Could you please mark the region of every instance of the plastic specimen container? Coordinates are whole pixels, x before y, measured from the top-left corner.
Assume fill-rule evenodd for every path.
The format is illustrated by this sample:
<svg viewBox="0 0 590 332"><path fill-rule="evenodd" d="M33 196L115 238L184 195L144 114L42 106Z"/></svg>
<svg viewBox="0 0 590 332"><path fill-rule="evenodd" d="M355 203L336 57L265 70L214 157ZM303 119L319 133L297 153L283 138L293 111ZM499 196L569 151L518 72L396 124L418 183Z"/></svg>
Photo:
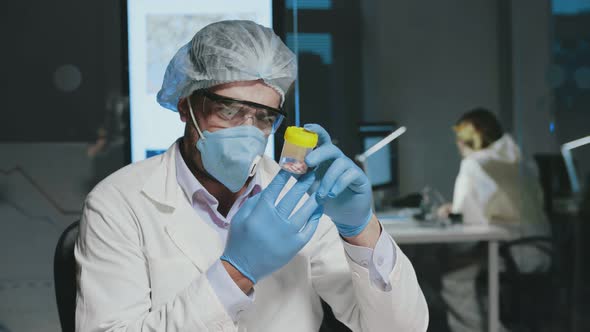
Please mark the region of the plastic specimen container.
<svg viewBox="0 0 590 332"><path fill-rule="evenodd" d="M318 140L318 135L315 133L300 127L293 126L289 126L286 131L284 137L285 141L282 150L279 162L279 166L287 171L296 174L302 174L306 173L308 168L305 162L305 158L309 152L310 152L316 147Z"/></svg>

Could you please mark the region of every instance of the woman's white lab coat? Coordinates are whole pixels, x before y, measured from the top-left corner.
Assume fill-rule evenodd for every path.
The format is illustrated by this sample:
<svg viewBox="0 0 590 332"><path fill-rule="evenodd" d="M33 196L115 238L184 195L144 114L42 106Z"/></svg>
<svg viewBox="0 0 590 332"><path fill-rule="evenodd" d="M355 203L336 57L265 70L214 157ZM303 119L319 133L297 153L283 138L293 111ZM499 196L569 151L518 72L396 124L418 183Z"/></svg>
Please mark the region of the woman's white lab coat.
<svg viewBox="0 0 590 332"><path fill-rule="evenodd" d="M324 215L313 238L287 265L255 285L255 298L253 306L242 314L238 322L234 323L217 297L204 273L223 252L222 242L216 232L200 219L176 181L174 145L163 155L125 167L102 182L90 193L86 201L75 253L79 269L78 275L79 285L76 313L77 331L260 331L302 332L318 330L323 317L320 296L330 305L338 319L355 331L425 331L428 324L428 310L411 263L397 246L395 266L390 276L391 290L382 292L371 284L368 270L350 260L346 255L339 236L332 222ZM265 187L279 170L275 162L267 159L261 165L262 181Z"/></svg>
<svg viewBox="0 0 590 332"><path fill-rule="evenodd" d="M520 150L511 137L507 134L486 148L472 153L462 160L459 173L455 182L453 202L453 212L462 214L465 223L492 223L506 228L513 234L515 238L533 236L550 236L550 230L548 222L543 209L543 198L538 179L522 160ZM512 249L512 254L520 270L526 272L546 269L550 262L547 255L533 247L522 247Z"/></svg>

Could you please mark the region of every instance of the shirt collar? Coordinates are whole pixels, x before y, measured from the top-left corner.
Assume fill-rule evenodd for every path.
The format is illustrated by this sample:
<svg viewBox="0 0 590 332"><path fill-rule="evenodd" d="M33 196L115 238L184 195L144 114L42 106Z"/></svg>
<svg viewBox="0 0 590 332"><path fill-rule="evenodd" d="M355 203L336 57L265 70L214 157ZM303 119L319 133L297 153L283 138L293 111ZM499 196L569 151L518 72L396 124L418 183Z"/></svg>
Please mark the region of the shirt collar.
<svg viewBox="0 0 590 332"><path fill-rule="evenodd" d="M176 170L177 180L189 201L193 204L195 200L201 200L206 202L216 210L218 203L217 199L207 191L205 187L197 180L188 167L185 162L180 151L180 138L176 144L175 149L176 159ZM240 205L242 198L247 196L249 197L255 195L262 190L261 181L260 170L258 170L249 184L246 190L236 201Z"/></svg>

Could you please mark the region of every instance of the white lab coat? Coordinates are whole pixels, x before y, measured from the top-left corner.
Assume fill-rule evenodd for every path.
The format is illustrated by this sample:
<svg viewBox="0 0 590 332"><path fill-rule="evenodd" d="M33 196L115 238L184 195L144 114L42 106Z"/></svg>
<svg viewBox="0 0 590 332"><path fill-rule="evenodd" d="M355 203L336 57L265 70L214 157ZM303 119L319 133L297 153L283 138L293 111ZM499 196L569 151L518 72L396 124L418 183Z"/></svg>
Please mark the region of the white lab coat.
<svg viewBox="0 0 590 332"><path fill-rule="evenodd" d="M287 265L255 285L255 300L251 308L241 314L238 322L234 323L212 289L205 272L220 256L223 250L220 238L213 229L200 219L177 182L174 145L165 154L125 167L104 180L88 195L81 222L80 235L75 252L79 270L78 274L79 286L76 311L76 331L271 331L292 332L318 331L323 317L320 296L331 306L337 318L355 331L425 331L428 324L428 310L411 263L397 246L395 266L390 276L391 291L381 291L371 284L367 269L353 262L345 253L339 236L332 222L323 215L314 237ZM278 164L265 158L259 169L264 187L278 171Z"/></svg>

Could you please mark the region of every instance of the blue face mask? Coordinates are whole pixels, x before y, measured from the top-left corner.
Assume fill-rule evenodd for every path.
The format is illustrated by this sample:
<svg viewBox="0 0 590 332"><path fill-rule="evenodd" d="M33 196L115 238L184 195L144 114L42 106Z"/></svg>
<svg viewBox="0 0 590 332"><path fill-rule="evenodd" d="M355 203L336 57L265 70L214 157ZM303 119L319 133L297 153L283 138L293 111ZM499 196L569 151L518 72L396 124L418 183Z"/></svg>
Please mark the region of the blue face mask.
<svg viewBox="0 0 590 332"><path fill-rule="evenodd" d="M201 137L197 142L196 147L200 152L204 168L208 173L234 193L239 191L245 184L249 177L253 176L265 150L267 139L263 132L254 126L247 125L228 128L212 132L207 131L201 132L194 117L190 100L189 106L193 122Z"/></svg>

